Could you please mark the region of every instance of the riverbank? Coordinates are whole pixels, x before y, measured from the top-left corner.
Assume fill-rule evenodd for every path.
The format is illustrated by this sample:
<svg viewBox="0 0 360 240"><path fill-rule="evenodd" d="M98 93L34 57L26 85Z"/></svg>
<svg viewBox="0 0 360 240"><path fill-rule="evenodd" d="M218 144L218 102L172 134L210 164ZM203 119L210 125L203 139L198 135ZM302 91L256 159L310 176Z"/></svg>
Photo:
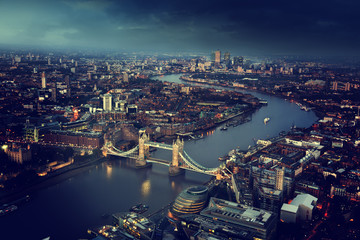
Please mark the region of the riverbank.
<svg viewBox="0 0 360 240"><path fill-rule="evenodd" d="M257 107L259 108L254 108L248 109L240 113L232 115L225 119L218 122L215 122L209 127L198 129L196 129L192 132L196 135L199 135L208 131L214 129L223 124L230 121L231 120L239 118L243 119L247 118L261 108L262 107ZM161 142L172 143L172 141L176 139L179 136L175 134L175 135L164 136L157 139L156 140L156 141ZM246 120L238 125L239 126L247 122Z"/></svg>
<svg viewBox="0 0 360 240"><path fill-rule="evenodd" d="M243 91L256 92L272 96L278 97L285 100L295 101L300 103L304 105L308 105L308 103L303 101L300 99L295 99L286 97L282 95L278 95L271 92L266 91L262 91L258 89L244 88L219 83L214 81L210 81L205 79L194 79L190 77L180 76L179 79L186 82L204 85L220 87L228 88ZM315 114L319 119L324 117L325 115L324 111L315 106L312 106L311 111L313 111ZM186 74L190 74L188 73L183 73Z"/></svg>
<svg viewBox="0 0 360 240"><path fill-rule="evenodd" d="M26 195L31 195L35 191L48 187L65 180L82 172L88 170L96 165L101 162L105 161L106 157L100 157L95 159L84 162L77 164L71 165L65 168L54 172L42 177L40 177L34 182L30 183L22 188L18 189L8 192L3 192L0 196L0 204L4 204L13 201L22 197Z"/></svg>

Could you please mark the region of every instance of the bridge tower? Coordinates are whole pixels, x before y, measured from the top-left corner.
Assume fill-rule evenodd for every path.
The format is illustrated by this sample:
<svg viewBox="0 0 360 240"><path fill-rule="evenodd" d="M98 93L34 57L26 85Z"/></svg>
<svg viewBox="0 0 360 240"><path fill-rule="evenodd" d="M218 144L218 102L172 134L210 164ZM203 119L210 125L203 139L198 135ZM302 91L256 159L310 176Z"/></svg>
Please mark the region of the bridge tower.
<svg viewBox="0 0 360 240"><path fill-rule="evenodd" d="M183 140L182 140L178 137L176 141L173 143L172 160L172 161L169 166L169 172L170 176L173 176L181 174L185 172L185 170L179 167L183 164L183 160L181 158L180 154L183 154L184 142Z"/></svg>
<svg viewBox="0 0 360 240"><path fill-rule="evenodd" d="M149 141L149 135L146 134L145 131L140 131L139 134L139 153L138 158L136 161L136 167L146 167L147 165L146 159L149 157L149 146L145 144Z"/></svg>

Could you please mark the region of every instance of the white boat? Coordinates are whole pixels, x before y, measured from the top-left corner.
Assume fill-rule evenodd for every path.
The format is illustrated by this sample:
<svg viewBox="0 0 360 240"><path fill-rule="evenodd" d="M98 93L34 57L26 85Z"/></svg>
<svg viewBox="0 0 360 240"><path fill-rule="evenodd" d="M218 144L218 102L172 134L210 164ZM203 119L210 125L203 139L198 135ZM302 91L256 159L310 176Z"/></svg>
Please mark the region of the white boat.
<svg viewBox="0 0 360 240"><path fill-rule="evenodd" d="M271 119L267 117L267 118L264 119L264 124L268 124L266 123L270 121L270 120Z"/></svg>
<svg viewBox="0 0 360 240"><path fill-rule="evenodd" d="M226 128L228 127L224 126L219 129L222 131L224 131L228 129Z"/></svg>

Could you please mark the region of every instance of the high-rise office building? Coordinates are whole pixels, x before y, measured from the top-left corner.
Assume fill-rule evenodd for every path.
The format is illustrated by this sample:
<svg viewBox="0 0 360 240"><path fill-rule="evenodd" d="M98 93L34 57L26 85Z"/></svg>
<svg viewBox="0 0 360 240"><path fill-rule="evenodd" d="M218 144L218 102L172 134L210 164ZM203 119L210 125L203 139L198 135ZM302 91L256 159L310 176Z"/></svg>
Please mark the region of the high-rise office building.
<svg viewBox="0 0 360 240"><path fill-rule="evenodd" d="M71 84L70 79L68 75L66 75L65 78L66 89L66 93L67 97L70 97L71 95Z"/></svg>
<svg viewBox="0 0 360 240"><path fill-rule="evenodd" d="M280 212L281 206L283 202L283 195L282 191L278 190L274 190L271 188L264 187L261 187L257 188L257 193L256 204L259 208L274 212L278 214Z"/></svg>
<svg viewBox="0 0 360 240"><path fill-rule="evenodd" d="M336 81L332 82L332 90L335 90L336 91L338 87L338 83L339 82Z"/></svg>
<svg viewBox="0 0 360 240"><path fill-rule="evenodd" d="M230 63L230 53L229 52L225 52L224 57L224 61L226 65L229 65Z"/></svg>
<svg viewBox="0 0 360 240"><path fill-rule="evenodd" d="M221 51L217 50L216 52L215 50L215 64L220 64L221 60Z"/></svg>
<svg viewBox="0 0 360 240"><path fill-rule="evenodd" d="M350 91L351 85L348 81L346 84L345 82L345 91Z"/></svg>
<svg viewBox="0 0 360 240"><path fill-rule="evenodd" d="M103 109L104 111L108 111L108 112L112 111L112 95L110 94L106 94L104 95L103 96Z"/></svg>
<svg viewBox="0 0 360 240"><path fill-rule="evenodd" d="M232 64L236 67L241 66L243 66L244 60L244 58L240 56L236 57L234 57L234 64Z"/></svg>
<svg viewBox="0 0 360 240"><path fill-rule="evenodd" d="M123 80L124 82L128 82L129 80L128 74L127 73L123 73Z"/></svg>
<svg viewBox="0 0 360 240"><path fill-rule="evenodd" d="M67 87L67 89L70 85L70 79L68 75L66 75L65 78L65 83Z"/></svg>
<svg viewBox="0 0 360 240"><path fill-rule="evenodd" d="M294 188L294 179L290 176L286 176L285 171L284 169L274 170L276 171L255 167L257 166L252 166L251 168L252 184L252 189L260 189L260 187L265 187L273 190L277 190L282 191L283 198L288 198L292 196ZM282 190L278 189L282 187Z"/></svg>
<svg viewBox="0 0 360 240"><path fill-rule="evenodd" d="M211 62L215 62L215 52L212 52L210 56L210 60Z"/></svg>
<svg viewBox="0 0 360 240"><path fill-rule="evenodd" d="M351 83L347 82L334 81L333 83L332 81L332 85L331 90L338 91L350 91L351 87Z"/></svg>
<svg viewBox="0 0 360 240"><path fill-rule="evenodd" d="M15 56L15 62L19 63L20 61L21 63L21 57L19 56Z"/></svg>
<svg viewBox="0 0 360 240"><path fill-rule="evenodd" d="M283 190L284 182L284 169L276 169L276 176L275 189L278 190L282 191Z"/></svg>
<svg viewBox="0 0 360 240"><path fill-rule="evenodd" d="M56 83L57 82L53 83L53 85L51 89L51 95L52 93L51 97L51 100L55 102L57 101L57 87Z"/></svg>
<svg viewBox="0 0 360 240"><path fill-rule="evenodd" d="M42 84L42 88L45 89L46 87L46 81L45 72L42 72L42 78L41 76Z"/></svg>

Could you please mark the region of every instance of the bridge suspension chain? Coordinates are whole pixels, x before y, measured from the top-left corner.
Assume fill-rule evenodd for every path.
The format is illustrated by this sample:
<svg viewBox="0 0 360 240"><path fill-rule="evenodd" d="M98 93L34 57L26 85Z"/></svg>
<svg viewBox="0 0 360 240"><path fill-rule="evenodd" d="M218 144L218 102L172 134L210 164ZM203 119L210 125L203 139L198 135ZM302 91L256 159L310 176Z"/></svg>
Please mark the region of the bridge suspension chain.
<svg viewBox="0 0 360 240"><path fill-rule="evenodd" d="M185 154L191 162L198 166L198 168L200 168L204 170L204 171L213 172L218 170L219 168L220 167L214 168L207 168L201 165L194 160L184 151Z"/></svg>
<svg viewBox="0 0 360 240"><path fill-rule="evenodd" d="M122 156L128 156L132 154L139 149L139 145L138 145L133 148L125 152L118 149L114 146L111 147L118 153L116 154L118 154Z"/></svg>
<svg viewBox="0 0 360 240"><path fill-rule="evenodd" d="M191 158L188 154L184 151L185 156L183 156L180 152L179 154L184 161L191 167L201 172L208 173L213 173L217 172L218 168L207 168L202 166Z"/></svg>
<svg viewBox="0 0 360 240"><path fill-rule="evenodd" d="M188 161L189 161L198 168L200 169L204 169L206 168L202 166L194 160L188 155L186 151L183 151L183 152L185 156L185 157L182 158L185 160L184 158L186 157Z"/></svg>

